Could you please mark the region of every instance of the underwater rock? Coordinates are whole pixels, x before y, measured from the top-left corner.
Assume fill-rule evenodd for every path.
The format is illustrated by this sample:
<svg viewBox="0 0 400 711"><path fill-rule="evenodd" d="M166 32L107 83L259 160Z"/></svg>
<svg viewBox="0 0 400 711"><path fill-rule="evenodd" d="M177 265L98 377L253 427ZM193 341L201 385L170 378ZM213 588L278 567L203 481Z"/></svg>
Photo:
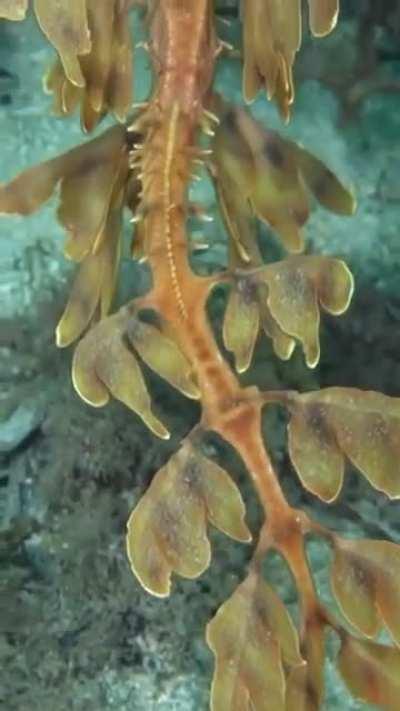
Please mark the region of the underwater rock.
<svg viewBox="0 0 400 711"><path fill-rule="evenodd" d="M43 409L39 406L31 405L22 403L14 410L6 420L0 423L0 453L9 453L13 451L29 437L40 425L43 419L44 414Z"/></svg>

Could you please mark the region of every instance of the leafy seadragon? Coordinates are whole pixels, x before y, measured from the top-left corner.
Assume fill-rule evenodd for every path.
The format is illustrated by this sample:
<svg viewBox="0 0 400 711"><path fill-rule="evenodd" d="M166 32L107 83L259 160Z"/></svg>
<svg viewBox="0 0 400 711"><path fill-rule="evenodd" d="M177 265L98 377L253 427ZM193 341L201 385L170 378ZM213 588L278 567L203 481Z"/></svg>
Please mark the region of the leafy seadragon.
<svg viewBox="0 0 400 711"><path fill-rule="evenodd" d="M216 433L237 450L257 491L265 516L248 569L241 583L207 626L207 641L217 660L210 701L213 711L316 711L323 701L324 640L327 629L335 630L340 640L339 670L352 693L389 711L400 709L400 548L391 542L347 540L324 528L286 502L261 433L262 409L277 402L289 411L288 444L291 461L303 485L324 502L334 501L341 491L346 461L350 461L377 488L392 498L400 498L400 399L339 386L303 394L292 391L261 391L254 385L243 387L239 375L251 366L254 344L262 328L280 359L289 359L298 343L310 368L318 364L320 311L340 316L348 308L354 287L352 275L342 260L305 254L303 230L309 215L311 195L325 208L347 217L355 211L355 199L324 164L300 146L263 127L244 108L228 105L211 90L215 63L225 44L217 38L212 0L148 0L144 4L155 83L149 100L131 115L131 40L127 27L128 1L61 0L57 3L35 0L33 4L40 26L59 54L45 81L58 114L70 114L80 104L82 127L90 131L109 110L122 122L83 145L27 171L0 188L0 212L30 215L59 188L58 219L67 231L66 256L79 265L68 303L56 330L60 348L79 340L73 356L72 375L74 386L85 401L99 408L115 397L136 413L159 438L169 438L169 430L154 411L141 366L145 363L187 397L201 402L201 420L155 477L128 520L127 549L132 570L145 589L159 597L170 595L172 574L195 579L209 566L211 553L207 530L210 524L236 540L247 544L252 540L239 490L221 464L208 457L201 443L207 430ZM301 0L248 0L242 4L245 98L251 101L262 86L276 100L285 119L294 98L292 67L301 39ZM197 163L206 165L214 182L229 244L229 260L226 270L205 277L193 272L189 260L188 218L191 208L187 190ZM109 316L118 270L123 209L128 208L135 223L132 257L148 260L152 274L152 288ZM318 598L305 552L305 538L313 532L333 547L332 590L343 615L339 620ZM282 554L292 573L301 606L298 628L262 572L262 562L272 549ZM230 289L222 326L224 347L234 355L235 373L219 350L205 312L210 292L222 282ZM321 36L333 30L338 16L338 0L309 0L311 32ZM259 218L275 232L289 256L279 262L264 263L253 224ZM0 18L23 19L28 2L0 0ZM394 646L379 644L374 638L383 627L391 634ZM211 137L207 147L199 140L203 131Z"/></svg>

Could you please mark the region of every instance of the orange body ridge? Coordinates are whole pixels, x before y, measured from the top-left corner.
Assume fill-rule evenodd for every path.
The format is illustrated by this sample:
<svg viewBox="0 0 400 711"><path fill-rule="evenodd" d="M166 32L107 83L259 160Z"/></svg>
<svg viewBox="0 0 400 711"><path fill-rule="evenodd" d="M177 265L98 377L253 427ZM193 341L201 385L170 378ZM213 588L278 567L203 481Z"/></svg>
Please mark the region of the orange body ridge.
<svg viewBox="0 0 400 711"><path fill-rule="evenodd" d="M196 147L201 126L208 117L204 112L208 104L215 63L219 50L211 19L210 0L193 0L183 3L177 0L156 3L150 21L150 48L156 79L156 89L145 112L134 125L139 131L142 125L147 127L143 144L139 149L139 166L142 182L141 208L144 212L140 230L145 252L151 266L154 287L144 301L161 312L179 340L182 349L192 364L201 391L202 423L205 428L215 430L238 449L254 478L265 505L273 501L282 506L271 508L285 527L280 511L286 506L266 455L260 433L261 421L260 414L261 404L257 396L257 387L244 389L221 357L206 319L205 305L210 289L210 279L195 276L188 262L189 240L187 234L188 203L187 195L194 159L199 151Z"/></svg>

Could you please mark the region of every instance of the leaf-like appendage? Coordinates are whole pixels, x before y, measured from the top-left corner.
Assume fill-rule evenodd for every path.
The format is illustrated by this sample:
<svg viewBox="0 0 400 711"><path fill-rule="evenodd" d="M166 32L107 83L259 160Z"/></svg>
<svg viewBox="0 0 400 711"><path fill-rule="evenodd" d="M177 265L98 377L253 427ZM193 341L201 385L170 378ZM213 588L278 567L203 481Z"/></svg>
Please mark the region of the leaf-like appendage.
<svg viewBox="0 0 400 711"><path fill-rule="evenodd" d="M93 110L100 114L104 103L105 88L108 80L112 55L112 34L114 7L115 1L100 4L97 0L87 0L88 12L88 23L92 40L90 52L80 58L81 67L85 82L85 94Z"/></svg>
<svg viewBox="0 0 400 711"><path fill-rule="evenodd" d="M152 412L150 398L137 360L126 344L126 317L119 313L105 319L91 329L79 343L74 354L72 370L72 377L74 386L80 396L88 403L96 407L104 406L108 401L110 394L123 403L141 417L147 426L158 436L165 439L169 437L169 433Z"/></svg>
<svg viewBox="0 0 400 711"><path fill-rule="evenodd" d="M105 234L101 241L100 249L104 252L101 290L100 294L99 315L101 319L105 318L108 314L110 310L114 296L117 280L121 255L122 210L122 205L124 197L123 191L115 198L115 202L111 207L105 227Z"/></svg>
<svg viewBox="0 0 400 711"><path fill-rule="evenodd" d="M320 711L321 707L322 698L315 695L314 687L315 679L309 669L308 664L303 666L293 668L290 673L287 680L286 697L286 702L285 711ZM319 662L323 665L324 657Z"/></svg>
<svg viewBox="0 0 400 711"><path fill-rule="evenodd" d="M287 360L293 352L295 341L284 333L272 316L267 304L267 287L253 279L251 272L263 264L262 258L258 248L254 227L254 220L249 202L238 189L234 180L229 176L220 162L218 168L217 193L225 225L230 238L229 249L229 260L231 269L249 270L249 275L236 279L230 292L224 318L223 337L225 347L235 355L235 365L237 372L244 372L249 367L258 333L260 324L268 337L272 339L275 352L281 359Z"/></svg>
<svg viewBox="0 0 400 711"><path fill-rule="evenodd" d="M100 136L57 157L23 172L8 184L0 185L0 213L28 215L36 211L50 197L61 180L60 203L58 217L61 223L71 235L65 249L66 255L70 258L78 261L86 255L92 247L96 248L100 242L95 240L101 234L106 220L112 193L117 179L123 170L127 170L127 158L124 126L116 126L106 131Z"/></svg>
<svg viewBox="0 0 400 711"><path fill-rule="evenodd" d="M239 124L240 114L238 108L226 105L218 96L215 109L220 116L220 125L217 127L213 141L213 163L217 194L222 214L231 242L239 260L246 264L252 255L258 260L259 254L254 226L254 218L249 200L255 172L254 159L251 147L242 132Z"/></svg>
<svg viewBox="0 0 400 711"><path fill-rule="evenodd" d="M301 653L306 664L292 668L287 678L286 699L285 711L319 711L323 702L324 688L325 635L324 625L319 624L318 619L313 619L306 622L306 628L303 634L303 642L301 646Z"/></svg>
<svg viewBox="0 0 400 711"><path fill-rule="evenodd" d="M252 101L264 84L269 98L277 98L280 111L284 119L288 119L291 104L294 97L292 66L301 42L301 25L300 0L253 0L243 3L244 41L243 93L246 101Z"/></svg>
<svg viewBox="0 0 400 711"><path fill-rule="evenodd" d="M339 0L308 0L310 19L310 29L314 36L321 37L330 33L334 28L337 22L339 11Z"/></svg>
<svg viewBox="0 0 400 711"><path fill-rule="evenodd" d="M111 209L105 224L100 247L96 253L87 255L80 266L72 287L71 293L63 315L58 324L56 331L56 340L58 347L66 347L78 338L88 326L95 315L98 308L100 318L104 318L108 313L110 308L114 291L120 256L120 239L122 216L120 203Z"/></svg>
<svg viewBox="0 0 400 711"><path fill-rule="evenodd" d="M248 254L255 253L248 235L249 227L244 226L252 219L249 203L257 216L268 224L279 236L285 248L291 252L302 252L304 245L302 229L309 216L309 196L306 190L306 185L322 206L338 214L353 215L356 205L354 197L322 162L293 142L282 138L278 133L266 129L242 108L225 106L219 99L216 104L221 113L221 122L213 143L218 192L228 230L236 245L242 246Z"/></svg>
<svg viewBox="0 0 400 711"><path fill-rule="evenodd" d="M340 672L351 693L362 700L376 705L386 711L398 711L400 696L400 650L369 641L358 639L350 635L346 635L343 640L338 662Z"/></svg>
<svg viewBox="0 0 400 711"><path fill-rule="evenodd" d="M348 388L333 387L321 391L308 393L294 397L290 404L292 416L289 425L289 453L293 464L304 486L325 501L333 501L339 493L342 485L345 456L366 476L372 486L384 492L391 498L400 498L400 479L398 470L400 457L400 399L389 397L379 393Z"/></svg>
<svg viewBox="0 0 400 711"><path fill-rule="evenodd" d="M320 415L319 408L315 406L309 410L296 410L292 415L288 429L288 441L290 458L304 487L324 501L331 502L336 499L342 488L344 472L344 457L338 446L334 435Z"/></svg>
<svg viewBox="0 0 400 711"><path fill-rule="evenodd" d="M193 370L190 363L177 344L156 327L141 320L135 316L131 316L127 322L127 336L134 348L149 367L186 396L193 399L199 399L200 393L195 381Z"/></svg>
<svg viewBox="0 0 400 711"><path fill-rule="evenodd" d="M67 115L73 112L81 101L81 121L83 129L89 132L93 130L103 116L110 110L121 122L125 119L132 103L133 60L132 51L132 40L127 16L131 0L116 0L100 3L96 0L87 0L88 23L91 39L90 51L78 57L85 86L78 87L70 81L59 59L53 65L45 80L45 88L54 95L54 112L59 115Z"/></svg>
<svg viewBox="0 0 400 711"><path fill-rule="evenodd" d="M321 205L332 212L340 215L349 216L353 215L357 206L355 198L352 192L343 186L335 175L325 164L303 148L293 143L293 147L296 152L298 164L303 178L310 190Z"/></svg>
<svg viewBox="0 0 400 711"><path fill-rule="evenodd" d="M241 276L234 282L229 296L223 324L223 339L225 347L235 355L235 365L237 372L241 373L246 371L250 365L260 325L261 324L268 338L272 338L274 350L277 356L284 360L289 359L295 346L295 340L284 332L278 323L273 317L267 302L267 290L266 283L261 283L251 273L247 276Z"/></svg>
<svg viewBox="0 0 400 711"><path fill-rule="evenodd" d="M132 105L133 63L132 38L127 16L130 5L130 0L120 0L115 7L114 25L112 49L112 55L106 91L106 103L113 112L119 121L124 121Z"/></svg>
<svg viewBox="0 0 400 711"><path fill-rule="evenodd" d="M267 292L265 284L259 284L258 287L260 316L262 327L267 337L271 338L275 354L282 360L286 361L290 358L295 348L296 343L294 339L286 334L280 327L277 322L273 318L267 303Z"/></svg>
<svg viewBox="0 0 400 711"><path fill-rule="evenodd" d="M238 199L242 200L249 195L254 178L255 167L254 162L254 152L251 140L253 134L260 126L245 109L236 105L227 104L218 96L216 100L216 110L218 111L220 123L216 129L213 141L213 158L218 174L222 170L238 187ZM230 197L228 190L225 198L229 201Z"/></svg>
<svg viewBox="0 0 400 711"><path fill-rule="evenodd" d="M102 277L104 266L104 250L101 250L98 254L87 256L79 267L78 272L74 280L66 307L56 329L56 342L58 347L62 348L68 346L76 340L88 326L95 314L99 302Z"/></svg>
<svg viewBox="0 0 400 711"><path fill-rule="evenodd" d="M304 663L300 655L297 633L286 608L273 590L257 575L251 573L237 589L228 601L224 603L207 627L207 641L216 658L216 666L213 683L211 705L213 711L285 711L285 676L283 667L295 667Z"/></svg>
<svg viewBox="0 0 400 711"><path fill-rule="evenodd" d="M284 119L288 121L291 105L294 99L293 70L294 59L301 43L301 0L247 0L243 4L243 21L244 25L243 36L244 57L243 80L243 93L246 101L252 101L260 89L265 87L269 99L274 98ZM339 0L309 0L311 32L316 36L327 35L334 27L338 17Z"/></svg>
<svg viewBox="0 0 400 711"><path fill-rule="evenodd" d="M267 130L242 108L236 107L222 110L222 119L214 140L214 158L219 180L223 185L229 179L232 184L225 185L225 201L230 208L229 213L244 221L243 201L250 201L253 209L257 216L267 222L281 238L286 248L291 251L301 251L303 244L301 229L308 217L309 211L307 195L298 170L297 155L291 143L283 139L275 132ZM241 233L237 242L244 243ZM232 187L236 196L232 196Z"/></svg>
<svg viewBox="0 0 400 711"><path fill-rule="evenodd" d="M286 359L291 356L296 340L302 344L307 364L311 369L317 365L320 355L319 333L320 317L320 305L328 312L334 315L339 315L345 312L349 305L354 287L353 278L344 262L328 257L301 256L289 258L281 262L276 262L237 279L230 293L224 319L223 334L225 347L235 354L237 372L244 372L250 363L259 328L260 318L266 332L273 340L275 351L279 357Z"/></svg>
<svg viewBox="0 0 400 711"><path fill-rule="evenodd" d="M238 261L239 263L248 264L253 256L258 263L258 249L256 243L256 237L254 231L254 220L248 200L242 195L238 189L238 184L232 180L220 164L218 171L218 178L216 182L217 195L222 215L230 240L229 244L230 250L230 261Z"/></svg>
<svg viewBox="0 0 400 711"><path fill-rule="evenodd" d="M52 112L57 116L62 116L71 114L77 107L82 96L84 89L71 83L66 76L60 59L58 56L43 77L43 87L45 92L53 95L53 101Z"/></svg>
<svg viewBox="0 0 400 711"><path fill-rule="evenodd" d="M0 184L0 214L12 214L29 215L36 211L40 206L50 198L54 191L63 174L63 156L59 157L30 168L24 171L7 184Z"/></svg>
<svg viewBox="0 0 400 711"><path fill-rule="evenodd" d="M19 21L25 19L26 14L28 7L28 0L0 0L0 17L8 20Z"/></svg>
<svg viewBox="0 0 400 711"><path fill-rule="evenodd" d="M251 361L259 329L259 308L255 289L246 289L247 281L243 279L233 286L230 292L224 318L223 329L223 339L226 349L234 353L235 359L235 365L237 372L241 373L247 370Z"/></svg>
<svg viewBox="0 0 400 711"><path fill-rule="evenodd" d="M289 258L283 261L268 265L262 272L263 277L268 286L268 306L273 317L283 332L296 339L302 343L307 365L312 368L316 366L320 358L319 329L320 318L319 303L328 312L334 315L339 315L345 312L349 305L354 287L353 277L344 262L333 258L304 256Z"/></svg>
<svg viewBox="0 0 400 711"><path fill-rule="evenodd" d="M276 132L265 129L248 115L246 121L249 139L253 145L256 167L254 186L250 198L254 209L257 216L269 225L279 236L285 248L291 252L299 252L303 250L304 244L302 229L309 217L309 198L300 174L298 158L295 145L284 139Z"/></svg>
<svg viewBox="0 0 400 711"><path fill-rule="evenodd" d="M345 540L341 538L335 538L334 548L335 554L331 574L332 589L345 617L361 632L369 637L375 637L384 623L391 634L396 644L400 645L400 547L390 542L370 540Z"/></svg>
<svg viewBox="0 0 400 711"><path fill-rule="evenodd" d="M83 88L85 82L79 62L79 55L87 54L91 48L91 41L87 18L86 0L59 0L55 3L48 0L34 0L34 8L41 29L58 52L66 74L71 83Z"/></svg>
<svg viewBox="0 0 400 711"><path fill-rule="evenodd" d="M128 172L128 161L124 127L117 126L104 132L101 136L83 145L79 162L75 169L69 170L67 165L66 172L61 184L60 203L57 214L58 220L69 233L64 252L68 258L79 261L89 253L98 251L107 233L106 225L113 193L118 192L118 183L123 184Z"/></svg>
<svg viewBox="0 0 400 711"><path fill-rule="evenodd" d="M132 570L147 591L161 597L169 595L172 572L187 578L196 578L208 567L210 560L210 546L207 534L207 519L216 527L236 540L247 542L252 538L244 520L245 508L238 489L227 473L214 462L206 458L186 441L181 448L155 476L150 486L130 516L128 523L127 548Z"/></svg>

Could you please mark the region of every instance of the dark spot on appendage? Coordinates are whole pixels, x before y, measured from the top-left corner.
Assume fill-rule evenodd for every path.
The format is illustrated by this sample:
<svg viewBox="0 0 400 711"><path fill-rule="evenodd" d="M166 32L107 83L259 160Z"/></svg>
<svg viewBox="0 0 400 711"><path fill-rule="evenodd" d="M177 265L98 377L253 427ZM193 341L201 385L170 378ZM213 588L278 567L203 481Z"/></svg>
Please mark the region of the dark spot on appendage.
<svg viewBox="0 0 400 711"><path fill-rule="evenodd" d="M265 604L263 598L262 600L258 594L253 601L253 608L254 614L257 620L257 623L261 626L266 630L271 631L271 616L274 614L270 612Z"/></svg>
<svg viewBox="0 0 400 711"><path fill-rule="evenodd" d="M267 138L264 144L264 150L263 148L264 155L275 168L282 168L285 163L285 156L284 152L279 144L278 139L274 136L272 136Z"/></svg>
<svg viewBox="0 0 400 711"><path fill-rule="evenodd" d="M250 278L240 278L237 282L237 287L239 292L243 298L244 303L248 305L252 303L257 300L257 284Z"/></svg>
<svg viewBox="0 0 400 711"><path fill-rule="evenodd" d="M235 110L233 109L229 109L225 114L223 118L223 127L227 129L228 131L235 132L238 130L237 127L237 115Z"/></svg>
<svg viewBox="0 0 400 711"><path fill-rule="evenodd" d="M158 521L157 531L156 536L163 549L163 556L168 559L168 548L179 556L181 555L182 549L182 542L179 535L179 522L177 518L176 512L169 508L168 501L164 501L163 505L159 502L154 510L154 520Z"/></svg>
<svg viewBox="0 0 400 711"><path fill-rule="evenodd" d="M102 156L97 156L93 149L93 153L84 156L74 164L71 169L67 171L65 178L66 181L79 177L87 176L94 173L100 169L104 163L106 159Z"/></svg>
<svg viewBox="0 0 400 711"><path fill-rule="evenodd" d="M220 129L225 147L232 155L235 158L239 161L242 161L246 164L252 161L252 154L247 141L243 134L238 121L238 113L235 109L231 109L224 114Z"/></svg>
<svg viewBox="0 0 400 711"><path fill-rule="evenodd" d="M146 333L142 323L136 316L132 316L127 322L125 331L124 336L128 343L132 344L139 343L144 339Z"/></svg>
<svg viewBox="0 0 400 711"><path fill-rule="evenodd" d="M302 211L290 208L289 207L289 212L295 223L300 227L302 227L306 222L309 216L309 212L305 210Z"/></svg>
<svg viewBox="0 0 400 711"><path fill-rule="evenodd" d="M202 476L202 468L200 462L196 460L196 458L192 456L187 461L184 466L183 471L183 481L189 486L194 488L200 483Z"/></svg>
<svg viewBox="0 0 400 711"><path fill-rule="evenodd" d="M328 170L325 170L314 183L314 193L317 198L324 198L328 193L331 189L334 178L334 176L332 172Z"/></svg>
<svg viewBox="0 0 400 711"><path fill-rule="evenodd" d="M320 707L320 703L321 699L319 697L319 693L318 693L312 680L308 679L306 685L306 696L309 703L309 706L312 711L317 711Z"/></svg>
<svg viewBox="0 0 400 711"><path fill-rule="evenodd" d="M374 582L374 578L371 574L367 567L363 566L361 562L355 557L351 557L349 561L351 572L358 586L362 587L365 590L373 595Z"/></svg>
<svg viewBox="0 0 400 711"><path fill-rule="evenodd" d="M333 429L330 425L329 421L323 407L315 403L310 405L303 411L302 416L305 420L308 426L312 432L314 437L317 438L322 448L331 448L337 446L337 440Z"/></svg>

